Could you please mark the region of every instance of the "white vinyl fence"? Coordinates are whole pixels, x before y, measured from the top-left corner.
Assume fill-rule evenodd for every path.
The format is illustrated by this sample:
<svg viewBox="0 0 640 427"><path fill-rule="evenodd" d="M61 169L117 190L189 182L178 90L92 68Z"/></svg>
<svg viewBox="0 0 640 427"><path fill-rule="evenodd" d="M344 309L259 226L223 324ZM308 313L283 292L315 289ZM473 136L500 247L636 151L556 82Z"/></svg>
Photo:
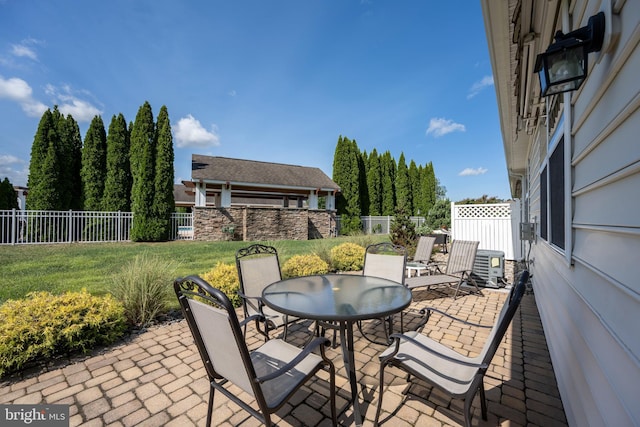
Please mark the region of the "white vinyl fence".
<svg viewBox="0 0 640 427"><path fill-rule="evenodd" d="M133 220L133 213L129 212L56 211L22 210L0 210L0 244L32 244L55 243L90 242L118 242L130 240L130 231ZM192 214L173 213L172 218L172 240L186 240L193 239Z"/></svg>
<svg viewBox="0 0 640 427"><path fill-rule="evenodd" d="M508 203L460 205L452 203L451 208L451 239L479 241L479 249L503 251L507 260L517 260L523 258L522 245L519 238L520 206L520 201L513 201Z"/></svg>

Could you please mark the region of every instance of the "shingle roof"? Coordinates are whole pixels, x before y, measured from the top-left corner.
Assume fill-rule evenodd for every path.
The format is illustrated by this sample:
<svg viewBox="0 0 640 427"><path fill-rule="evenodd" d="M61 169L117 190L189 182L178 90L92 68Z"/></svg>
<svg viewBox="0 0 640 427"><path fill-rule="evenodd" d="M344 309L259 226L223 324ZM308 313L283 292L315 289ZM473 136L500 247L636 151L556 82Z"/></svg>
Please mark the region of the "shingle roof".
<svg viewBox="0 0 640 427"><path fill-rule="evenodd" d="M339 186L318 168L257 161L198 155L193 154L192 159L192 181L205 180L236 183L263 184L296 188L318 188L339 190Z"/></svg>

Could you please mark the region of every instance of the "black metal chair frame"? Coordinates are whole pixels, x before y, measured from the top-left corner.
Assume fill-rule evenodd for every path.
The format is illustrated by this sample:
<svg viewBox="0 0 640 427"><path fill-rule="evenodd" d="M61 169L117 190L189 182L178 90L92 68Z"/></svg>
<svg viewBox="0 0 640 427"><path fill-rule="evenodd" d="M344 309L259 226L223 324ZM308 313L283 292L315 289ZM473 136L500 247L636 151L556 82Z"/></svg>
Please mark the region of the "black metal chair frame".
<svg viewBox="0 0 640 427"><path fill-rule="evenodd" d="M242 259L249 256L273 256L278 267L278 275L277 280L281 279L279 259L276 248L267 245L259 244L254 244L247 247L239 249L235 254L236 266L238 273L240 288L238 294L242 299L244 316L247 318L254 314L258 313L263 315L264 331L259 330L265 337L265 339L269 339L269 332L278 328L273 319L272 316L266 315L264 311L265 307L261 297L257 295L247 295L246 286L242 272ZM289 324L295 322L300 319L291 319L286 315L282 315L283 319L283 340L287 337ZM245 334L246 332L246 324L245 326Z"/></svg>
<svg viewBox="0 0 640 427"><path fill-rule="evenodd" d="M445 354L429 347L428 343L434 341L428 338L422 340L416 335L393 334L394 344L381 354L380 381L380 393L374 426L378 424L382 406L384 379L384 369L388 366L395 366L408 373L407 381L411 380L412 375L431 384L456 398L462 398L464 402L464 415L466 427L471 427L471 404L476 393L480 394L481 411L483 420L487 421L487 407L483 379L490 364L519 306L529 278L529 272L525 270L521 272L518 282L512 289L495 324L491 325L481 325L465 321L457 318L437 309L429 308L423 310L427 322L432 312L436 312L455 321L471 326L483 328L491 328L489 339L485 344L481 353L477 358L470 358L457 353ZM433 379L428 378L423 374L408 366L410 362L421 359L418 354L429 355L434 355L445 363L474 368L475 372L468 384L465 393L454 393L437 383L437 378L444 378L462 384L466 384L466 379L458 378L451 372L440 371L438 366L430 365L426 371ZM408 350L401 351L401 344L407 345Z"/></svg>
<svg viewBox="0 0 640 427"><path fill-rule="evenodd" d="M253 315L239 322L233 306L226 295L196 275L174 280L174 289L202 360L210 382L210 390L206 425L211 426L215 390L219 391L267 426L272 426L271 415L280 409L293 395L301 387L321 369L328 371L329 379L331 413L333 426L337 425L335 381L335 368L331 360L325 355L325 348L329 343L328 339L319 337L310 342L301 350L281 340L270 340L261 347L251 352L247 348L242 328L246 323L254 321L259 329L260 315ZM190 305L190 299L210 305L214 308L226 312L235 343L218 343L224 346L235 345L239 353L255 399L259 408L258 412L238 396L237 389L233 391L228 390L225 385L233 382L216 371L216 362L210 355ZM263 388L268 381L276 381L280 378L289 380L299 364L309 357L319 357L312 354L319 347L321 359L313 369L308 369L307 374L284 395L278 395L271 405L267 402ZM271 346L276 342L300 352L288 362L275 358L266 351L262 352L263 347ZM261 363L261 366L269 366L269 372L261 376L257 376L255 363ZM279 390L272 382L271 388Z"/></svg>

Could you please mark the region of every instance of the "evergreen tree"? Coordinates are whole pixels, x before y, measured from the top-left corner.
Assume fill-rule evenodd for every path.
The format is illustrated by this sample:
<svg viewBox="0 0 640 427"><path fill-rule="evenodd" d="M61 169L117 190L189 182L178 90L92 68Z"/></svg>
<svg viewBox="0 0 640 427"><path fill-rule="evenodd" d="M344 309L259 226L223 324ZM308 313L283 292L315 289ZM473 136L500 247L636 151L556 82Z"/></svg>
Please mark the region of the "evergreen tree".
<svg viewBox="0 0 640 427"><path fill-rule="evenodd" d="M381 172L382 194L382 215L388 215L386 216L394 215L395 209L395 191L394 187L395 175L395 161L392 157L389 151L386 151L381 158Z"/></svg>
<svg viewBox="0 0 640 427"><path fill-rule="evenodd" d="M423 181L424 203L424 211L426 215L434 205L436 201L436 180L433 165L431 161L425 166L424 173Z"/></svg>
<svg viewBox="0 0 640 427"><path fill-rule="evenodd" d="M416 240L415 224L411 221L407 212L403 206L398 206L395 211L394 219L391 224L390 234L390 238L393 244L403 246L409 250L409 252L414 252L414 247Z"/></svg>
<svg viewBox="0 0 640 427"><path fill-rule="evenodd" d="M405 159L404 153L402 152L398 161L395 183L396 195L396 205L401 208L409 216L413 210L413 205L411 195L411 187L408 170Z"/></svg>
<svg viewBox="0 0 640 427"><path fill-rule="evenodd" d="M369 215L376 216L381 215L382 209L382 198L381 179L380 160L375 147L368 157L367 182L369 201Z"/></svg>
<svg viewBox="0 0 640 427"><path fill-rule="evenodd" d="M109 126L107 138L107 172L103 200L103 211L119 211L128 212L131 208L131 171L129 158L130 146L130 140L126 120L121 112L117 117L114 115Z"/></svg>
<svg viewBox="0 0 640 427"><path fill-rule="evenodd" d="M60 182L59 142L59 137L57 131L57 126L52 113L49 109L43 113L32 145L30 161L28 183L27 208L34 210L57 210L61 209L59 193L61 187Z"/></svg>
<svg viewBox="0 0 640 427"><path fill-rule="evenodd" d="M68 145L70 150L70 157L67 163L70 170L68 175L70 180L67 187L70 195L69 209L76 211L82 210L84 204L81 174L82 164L82 154L83 144L79 126L72 116L68 113L66 120L67 135L69 139Z"/></svg>
<svg viewBox="0 0 640 427"><path fill-rule="evenodd" d="M348 234L361 230L361 221L360 196L361 198L360 184L362 177L361 169L362 165L361 156L355 141L352 141L345 137L340 136L335 150L333 168L333 179L342 191L336 199L338 213L341 217L341 234Z"/></svg>
<svg viewBox="0 0 640 427"><path fill-rule="evenodd" d="M337 214L341 216L345 214L347 202L345 196L343 186L347 185L349 164L349 157L348 153L349 147L349 140L340 135L334 152L332 180L340 187L341 191L336 196L336 206Z"/></svg>
<svg viewBox="0 0 640 427"><path fill-rule="evenodd" d="M166 106L162 106L157 118L156 149L155 184L153 213L155 214L159 234L157 238L164 241L169 239L171 228L171 215L175 209L175 202L173 190L174 176L174 154L171 127L168 112Z"/></svg>
<svg viewBox="0 0 640 427"><path fill-rule="evenodd" d="M409 176L410 190L412 198L412 204L413 208L409 215L416 215L426 214L420 208L421 200L421 196L422 192L420 186L420 179L419 170L414 160L411 160L408 172Z"/></svg>
<svg viewBox="0 0 640 427"><path fill-rule="evenodd" d="M365 215L369 215L369 195L367 182L368 157L366 152L360 152L358 148L355 139L353 142L357 155L357 163L359 178L358 186L359 188L359 216Z"/></svg>
<svg viewBox="0 0 640 427"><path fill-rule="evenodd" d="M155 152L155 130L152 109L149 103L145 102L139 109L132 127L130 143L130 157L132 181L131 206L134 215L130 238L134 241L153 241L153 213Z"/></svg>
<svg viewBox="0 0 640 427"><path fill-rule="evenodd" d="M6 210L17 209L19 208L16 193L11 183L6 176L0 184L0 210Z"/></svg>
<svg viewBox="0 0 640 427"><path fill-rule="evenodd" d="M103 121L100 116L95 116L91 122L86 134L82 154L82 163L81 174L84 204L84 210L93 211L100 211L102 208L102 202L104 191L106 176L106 134Z"/></svg>

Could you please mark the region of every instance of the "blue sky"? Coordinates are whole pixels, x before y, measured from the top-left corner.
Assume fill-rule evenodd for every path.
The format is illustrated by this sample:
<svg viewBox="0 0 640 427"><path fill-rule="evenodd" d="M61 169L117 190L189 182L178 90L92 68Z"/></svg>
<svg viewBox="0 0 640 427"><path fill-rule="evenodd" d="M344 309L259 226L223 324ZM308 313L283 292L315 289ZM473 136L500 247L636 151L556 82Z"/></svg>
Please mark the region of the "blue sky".
<svg viewBox="0 0 640 427"><path fill-rule="evenodd" d="M64 114L71 114L79 124L83 138L93 116L101 115L107 129L113 115L123 113L128 122L133 121L140 105L149 100L155 117L163 104L167 106L174 136L176 181L190 178L191 154L202 154L318 167L331 177L334 151L339 135L354 139L361 150L389 151L397 161L403 152L406 159L423 165L432 160L436 175L452 201L484 195L510 198L490 62L479 1L391 0L257 0L218 1L116 0L99 2L59 0L0 0L0 180L6 176L16 185L26 185L31 146L42 112L57 105Z"/></svg>

